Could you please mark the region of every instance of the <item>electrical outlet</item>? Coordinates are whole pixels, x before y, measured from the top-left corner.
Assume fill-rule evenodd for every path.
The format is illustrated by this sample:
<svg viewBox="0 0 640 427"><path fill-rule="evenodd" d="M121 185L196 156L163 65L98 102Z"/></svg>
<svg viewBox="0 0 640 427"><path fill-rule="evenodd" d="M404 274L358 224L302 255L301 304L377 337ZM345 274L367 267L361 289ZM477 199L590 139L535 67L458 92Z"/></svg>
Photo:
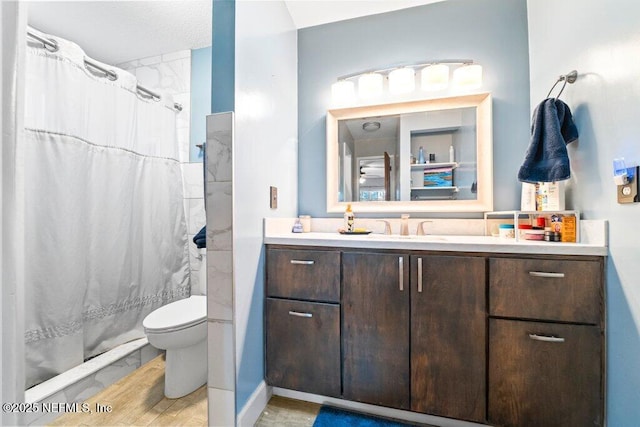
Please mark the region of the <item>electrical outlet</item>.
<svg viewBox="0 0 640 427"><path fill-rule="evenodd" d="M270 208L272 209L276 209L277 207L278 196L277 193L277 187L271 186L270 187Z"/></svg>
<svg viewBox="0 0 640 427"><path fill-rule="evenodd" d="M640 171L640 167L636 166L632 168L627 168L629 178L629 182L624 185L617 185L617 195L618 203L635 203L639 202L638 193L639 195L639 184L640 180L638 175Z"/></svg>

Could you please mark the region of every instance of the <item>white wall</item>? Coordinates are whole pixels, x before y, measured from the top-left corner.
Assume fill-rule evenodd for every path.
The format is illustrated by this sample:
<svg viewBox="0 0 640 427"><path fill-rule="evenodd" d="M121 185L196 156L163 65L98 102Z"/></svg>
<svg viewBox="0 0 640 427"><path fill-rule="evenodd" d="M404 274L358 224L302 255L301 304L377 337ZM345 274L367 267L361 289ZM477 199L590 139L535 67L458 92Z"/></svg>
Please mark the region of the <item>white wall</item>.
<svg viewBox="0 0 640 427"><path fill-rule="evenodd" d="M234 174L233 179L233 232L237 385L236 390L237 407L240 412L253 391L260 385L264 376L263 338L264 256L262 252L263 217L289 217L297 215L297 33L283 1L245 1L236 3L235 78L235 137L233 159ZM269 208L269 185L278 187L278 208L274 210Z"/></svg>
<svg viewBox="0 0 640 427"><path fill-rule="evenodd" d="M1 280L0 317L1 341L0 348L1 384L0 399L2 403L20 402L24 400L24 244L23 240L24 228L24 199L23 160L19 141L22 137L23 119L24 64L26 41L26 13L21 2L0 2L0 65L2 70L0 85L0 128L2 135L2 144L0 148L0 201L0 268ZM0 425L15 425L19 421L20 414L2 411Z"/></svg>
<svg viewBox="0 0 640 427"><path fill-rule="evenodd" d="M557 76L575 69L580 73L577 82L567 86L561 98L571 107L580 135L579 142L568 145L573 177L568 183L567 203L569 208L581 210L586 219L607 219L609 223L609 257L606 276L607 284L608 345L607 424L612 427L637 426L640 421L640 320L640 243L640 204L621 205L616 202L616 189L612 179L612 158L625 157L628 163L639 165L640 113L640 4L635 0L561 0L528 0L531 91L531 109L546 96Z"/></svg>

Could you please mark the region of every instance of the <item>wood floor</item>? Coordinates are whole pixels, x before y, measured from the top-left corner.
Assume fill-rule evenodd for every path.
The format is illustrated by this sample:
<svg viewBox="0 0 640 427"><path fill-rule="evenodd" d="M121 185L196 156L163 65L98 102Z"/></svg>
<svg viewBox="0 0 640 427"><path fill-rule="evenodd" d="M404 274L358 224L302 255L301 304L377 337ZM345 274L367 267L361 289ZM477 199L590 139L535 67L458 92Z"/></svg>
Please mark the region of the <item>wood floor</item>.
<svg viewBox="0 0 640 427"><path fill-rule="evenodd" d="M272 396L262 414L256 423L254 427L308 427L312 426L320 409L321 405L313 403L285 398L278 396Z"/></svg>
<svg viewBox="0 0 640 427"><path fill-rule="evenodd" d="M69 413L58 418L50 425L59 426L207 426L207 392L206 385L186 396L178 399L169 399L164 396L164 361L163 356L159 356L110 386L86 401L92 413ZM111 412L96 412L96 404L104 408L109 404L112 408Z"/></svg>

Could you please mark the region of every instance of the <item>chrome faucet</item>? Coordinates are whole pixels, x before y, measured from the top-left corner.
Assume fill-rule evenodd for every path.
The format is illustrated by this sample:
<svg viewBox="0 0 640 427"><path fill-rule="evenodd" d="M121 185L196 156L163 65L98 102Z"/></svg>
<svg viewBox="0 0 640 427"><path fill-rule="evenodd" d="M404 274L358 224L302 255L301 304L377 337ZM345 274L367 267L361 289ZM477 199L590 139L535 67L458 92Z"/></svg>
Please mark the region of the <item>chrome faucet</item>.
<svg viewBox="0 0 640 427"><path fill-rule="evenodd" d="M409 218L409 214L402 214L401 216L401 220L400 235L403 236L408 236L409 234L409 224L408 226Z"/></svg>
<svg viewBox="0 0 640 427"><path fill-rule="evenodd" d="M421 235L426 235L426 232L424 231L423 224L427 223L431 223L434 221L423 221L419 223L417 227L416 235L423 236Z"/></svg>
<svg viewBox="0 0 640 427"><path fill-rule="evenodd" d="M382 222L385 224L385 228L384 233L386 235L391 235L392 233L391 227L389 221L383 220L377 220L378 222Z"/></svg>

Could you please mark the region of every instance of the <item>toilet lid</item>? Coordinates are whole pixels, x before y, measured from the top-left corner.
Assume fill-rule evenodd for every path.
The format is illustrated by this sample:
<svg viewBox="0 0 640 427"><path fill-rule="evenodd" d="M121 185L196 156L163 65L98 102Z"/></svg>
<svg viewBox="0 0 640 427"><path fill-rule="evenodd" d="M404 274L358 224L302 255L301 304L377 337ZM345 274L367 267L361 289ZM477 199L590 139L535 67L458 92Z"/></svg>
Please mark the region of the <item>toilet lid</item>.
<svg viewBox="0 0 640 427"><path fill-rule="evenodd" d="M153 311L143 320L143 327L147 330L172 330L184 328L206 321L206 296L196 295L188 298L172 302Z"/></svg>

